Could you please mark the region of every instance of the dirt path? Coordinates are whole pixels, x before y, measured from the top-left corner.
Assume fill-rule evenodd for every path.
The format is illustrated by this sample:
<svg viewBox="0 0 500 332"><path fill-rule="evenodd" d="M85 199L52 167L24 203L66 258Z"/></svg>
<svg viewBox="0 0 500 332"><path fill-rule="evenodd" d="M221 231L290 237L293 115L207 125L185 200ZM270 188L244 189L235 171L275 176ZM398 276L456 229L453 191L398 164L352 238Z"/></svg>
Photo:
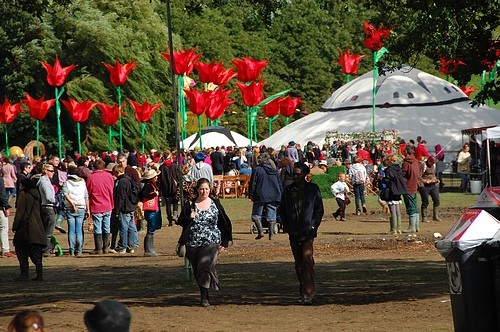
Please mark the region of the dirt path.
<svg viewBox="0 0 500 332"><path fill-rule="evenodd" d="M194 282L187 279L182 259L174 255L175 242L180 231L180 227L166 227L158 232L156 242L160 257L148 258L142 257L142 248L134 254L73 257L52 257L44 260L46 282L11 282L18 272L17 259L0 258L0 326L6 327L13 315L21 309L30 308L41 310L46 321L47 331L84 331L83 314L98 300L104 298L118 299L128 305L133 315L132 331L308 331L453 331L453 325L444 260L434 248L432 234L437 231L444 235L459 215L459 209L443 210L444 222L423 224L418 237L410 241L404 236L395 237L384 234L388 229L388 223L381 214L356 217L352 215L346 223L333 221L330 215L325 216L315 248L318 298L313 306L307 307L296 305L298 288L286 234L278 234L273 242L266 239L256 241L250 231L250 222L234 221L234 245L220 257L218 270L223 290L211 293L212 307L198 308L198 291ZM85 250L92 250L92 234L86 234ZM62 244L67 241L60 236Z"/></svg>

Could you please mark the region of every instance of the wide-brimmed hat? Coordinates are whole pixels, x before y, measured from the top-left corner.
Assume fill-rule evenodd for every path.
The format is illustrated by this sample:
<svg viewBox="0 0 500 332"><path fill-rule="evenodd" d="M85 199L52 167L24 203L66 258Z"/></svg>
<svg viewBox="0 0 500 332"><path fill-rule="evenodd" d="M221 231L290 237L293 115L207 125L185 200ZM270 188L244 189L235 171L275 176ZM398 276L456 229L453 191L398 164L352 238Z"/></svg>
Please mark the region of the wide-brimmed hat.
<svg viewBox="0 0 500 332"><path fill-rule="evenodd" d="M106 166L105 170L109 172L113 172L113 169L116 165L116 163L111 162Z"/></svg>
<svg viewBox="0 0 500 332"><path fill-rule="evenodd" d="M127 307L123 304L119 302L107 299L105 299L96 304L93 309L86 311L84 315L84 321L89 330L95 332L107 332L111 331L116 332L129 332L130 330L131 315Z"/></svg>
<svg viewBox="0 0 500 332"><path fill-rule="evenodd" d="M157 176L162 172L160 171L158 171L158 172L153 169L148 169L143 175L141 179L141 181L144 181L149 180Z"/></svg>
<svg viewBox="0 0 500 332"><path fill-rule="evenodd" d="M319 160L319 165L323 165L327 166L328 164L326 160L321 160L320 162Z"/></svg>

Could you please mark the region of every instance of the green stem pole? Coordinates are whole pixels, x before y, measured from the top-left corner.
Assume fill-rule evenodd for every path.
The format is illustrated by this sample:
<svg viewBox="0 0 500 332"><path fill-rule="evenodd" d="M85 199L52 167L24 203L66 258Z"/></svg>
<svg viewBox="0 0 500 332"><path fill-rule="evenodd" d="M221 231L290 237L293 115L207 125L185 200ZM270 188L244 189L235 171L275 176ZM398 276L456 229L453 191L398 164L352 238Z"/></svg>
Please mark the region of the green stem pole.
<svg viewBox="0 0 500 332"><path fill-rule="evenodd" d="M200 115L197 115L198 129L199 141L200 149L204 148L203 147L202 140L202 120Z"/></svg>
<svg viewBox="0 0 500 332"><path fill-rule="evenodd" d="M121 112L122 104L121 99L122 101L121 88L122 87L118 86L116 87L117 93L118 104L119 112L119 145L120 151L123 151L123 138L122 119Z"/></svg>
<svg viewBox="0 0 500 332"><path fill-rule="evenodd" d="M186 139L187 135L187 117L185 101L184 94L184 78L182 75L178 75L178 84L179 106L179 110L181 117L181 136L182 148L184 148L184 140Z"/></svg>
<svg viewBox="0 0 500 332"><path fill-rule="evenodd" d="M110 126L108 126L108 150L111 151L112 149L112 127Z"/></svg>
<svg viewBox="0 0 500 332"><path fill-rule="evenodd" d="M490 82L494 79L494 75L495 73L493 70L489 72L488 78L488 82ZM490 108L491 106L491 101L492 101L490 97L487 101L487 104Z"/></svg>
<svg viewBox="0 0 500 332"><path fill-rule="evenodd" d="M349 83L351 79L351 75L350 74L346 74L346 83Z"/></svg>
<svg viewBox="0 0 500 332"><path fill-rule="evenodd" d="M37 143L36 150L37 156L40 156L40 124L40 120L36 120L36 139Z"/></svg>
<svg viewBox="0 0 500 332"><path fill-rule="evenodd" d="M78 145L78 149L80 156L82 152L81 141L81 137L80 126L80 122L77 122L77 133Z"/></svg>
<svg viewBox="0 0 500 332"><path fill-rule="evenodd" d="M146 123L144 122L142 122L141 125L141 133L142 145L141 150L143 154L145 150L145 144L144 140L146 127Z"/></svg>
<svg viewBox="0 0 500 332"><path fill-rule="evenodd" d="M64 87L59 88L55 86L56 111L57 125L58 143L58 147L59 157L61 160L63 156L62 151L62 137L61 122L60 118L61 114L60 98L62 95L64 91Z"/></svg>
<svg viewBox="0 0 500 332"><path fill-rule="evenodd" d="M6 147L6 153L7 157L10 157L10 152L8 140L8 129L7 124L4 124L5 141Z"/></svg>
<svg viewBox="0 0 500 332"><path fill-rule="evenodd" d="M372 97L372 132L375 132L375 120L376 100L376 88L378 71L377 66L377 51L374 51L373 58L373 76Z"/></svg>
<svg viewBox="0 0 500 332"><path fill-rule="evenodd" d="M250 118L250 107L247 106L246 109L245 114L246 112L247 130L247 137L249 140L249 145L252 145L252 132Z"/></svg>
<svg viewBox="0 0 500 332"><path fill-rule="evenodd" d="M268 136L270 137L272 134L272 123L280 116L278 115L275 116L270 118L268 118Z"/></svg>
<svg viewBox="0 0 500 332"><path fill-rule="evenodd" d="M289 126L289 117L286 117L285 122L286 127L288 124Z"/></svg>

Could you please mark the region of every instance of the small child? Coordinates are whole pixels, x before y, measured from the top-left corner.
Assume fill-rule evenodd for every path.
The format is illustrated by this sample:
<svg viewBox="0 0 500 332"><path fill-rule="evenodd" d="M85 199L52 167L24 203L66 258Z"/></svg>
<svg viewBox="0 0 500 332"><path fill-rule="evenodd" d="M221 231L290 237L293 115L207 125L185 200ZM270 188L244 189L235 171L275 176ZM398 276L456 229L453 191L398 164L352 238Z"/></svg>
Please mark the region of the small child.
<svg viewBox="0 0 500 332"><path fill-rule="evenodd" d="M336 212L333 213L333 217L337 220L346 221L345 214L347 194L350 190L346 182L345 183L346 178L346 174L342 173L338 173L338 181L334 183L331 187L331 193L335 196L337 203L339 207Z"/></svg>

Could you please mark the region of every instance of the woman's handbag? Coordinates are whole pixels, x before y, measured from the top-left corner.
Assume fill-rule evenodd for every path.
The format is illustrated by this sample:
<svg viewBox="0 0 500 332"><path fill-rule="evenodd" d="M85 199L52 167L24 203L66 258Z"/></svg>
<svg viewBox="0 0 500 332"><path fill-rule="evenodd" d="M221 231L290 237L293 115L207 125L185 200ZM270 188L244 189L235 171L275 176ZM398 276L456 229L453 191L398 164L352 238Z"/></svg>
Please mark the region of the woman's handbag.
<svg viewBox="0 0 500 332"><path fill-rule="evenodd" d="M344 201L346 206L350 204L351 203L349 198L350 197L346 196Z"/></svg>
<svg viewBox="0 0 500 332"><path fill-rule="evenodd" d="M149 199L143 199L143 210L146 211L158 211L159 208L158 203L158 197L157 195L152 198L148 200Z"/></svg>

